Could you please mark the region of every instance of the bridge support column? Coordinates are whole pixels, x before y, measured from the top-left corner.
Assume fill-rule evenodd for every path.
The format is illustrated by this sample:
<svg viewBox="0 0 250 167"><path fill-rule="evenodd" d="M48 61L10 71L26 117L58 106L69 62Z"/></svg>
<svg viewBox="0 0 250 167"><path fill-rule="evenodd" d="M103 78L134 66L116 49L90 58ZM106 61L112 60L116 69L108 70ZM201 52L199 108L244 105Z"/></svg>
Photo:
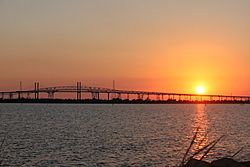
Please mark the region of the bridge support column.
<svg viewBox="0 0 250 167"><path fill-rule="evenodd" d="M21 92L18 92L18 98L20 101L21 97Z"/></svg>
<svg viewBox="0 0 250 167"><path fill-rule="evenodd" d="M35 82L35 99L39 99L39 82Z"/></svg>
<svg viewBox="0 0 250 167"><path fill-rule="evenodd" d="M54 92L48 92L48 98L50 99L54 99Z"/></svg>
<svg viewBox="0 0 250 167"><path fill-rule="evenodd" d="M140 94L139 92L137 99L138 97L138 100L143 100L143 94Z"/></svg>
<svg viewBox="0 0 250 167"><path fill-rule="evenodd" d="M12 99L13 98L13 94L11 93L9 93L9 99Z"/></svg>
<svg viewBox="0 0 250 167"><path fill-rule="evenodd" d="M147 94L147 100L150 100L150 96L151 95Z"/></svg>
<svg viewBox="0 0 250 167"><path fill-rule="evenodd" d="M77 100L81 100L81 89L82 85L81 82L77 82Z"/></svg>
<svg viewBox="0 0 250 167"><path fill-rule="evenodd" d="M91 92L92 99L99 99L99 93L97 92Z"/></svg>
<svg viewBox="0 0 250 167"><path fill-rule="evenodd" d="M128 101L130 98L128 93L127 96Z"/></svg>
<svg viewBox="0 0 250 167"><path fill-rule="evenodd" d="M118 93L117 96L118 99L121 99L121 93Z"/></svg>
<svg viewBox="0 0 250 167"><path fill-rule="evenodd" d="M110 93L107 93L108 102L110 99Z"/></svg>

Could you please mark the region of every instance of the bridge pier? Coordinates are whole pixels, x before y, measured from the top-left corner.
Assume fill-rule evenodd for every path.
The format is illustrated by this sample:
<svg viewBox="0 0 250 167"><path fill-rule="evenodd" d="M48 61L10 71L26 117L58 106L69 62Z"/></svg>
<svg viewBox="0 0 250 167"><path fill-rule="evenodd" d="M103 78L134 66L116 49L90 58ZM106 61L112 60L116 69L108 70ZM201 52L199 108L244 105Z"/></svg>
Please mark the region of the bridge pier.
<svg viewBox="0 0 250 167"><path fill-rule="evenodd" d="M92 99L98 99L99 101L100 97L98 92L97 92L91 92Z"/></svg>
<svg viewBox="0 0 250 167"><path fill-rule="evenodd" d="M120 99L121 99L121 93L117 93L117 98Z"/></svg>
<svg viewBox="0 0 250 167"><path fill-rule="evenodd" d="M48 98L50 99L54 99L54 92L48 92Z"/></svg>
<svg viewBox="0 0 250 167"><path fill-rule="evenodd" d="M35 82L35 90L34 88L35 92L34 90L35 94L35 99L39 99L39 82Z"/></svg>
<svg viewBox="0 0 250 167"><path fill-rule="evenodd" d="M127 96L128 101L130 98L128 93Z"/></svg>
<svg viewBox="0 0 250 167"><path fill-rule="evenodd" d="M147 100L150 100L150 94L148 92L147 96Z"/></svg>
<svg viewBox="0 0 250 167"><path fill-rule="evenodd" d="M139 100L143 100L143 94L139 93L137 95L137 99Z"/></svg>
<svg viewBox="0 0 250 167"><path fill-rule="evenodd" d="M13 94L11 93L9 93L9 99L12 99L13 98Z"/></svg>
<svg viewBox="0 0 250 167"><path fill-rule="evenodd" d="M81 100L81 90L82 86L81 82L77 82L77 100Z"/></svg>
<svg viewBox="0 0 250 167"><path fill-rule="evenodd" d="M21 92L19 90L18 94L18 98L20 101L21 97Z"/></svg>

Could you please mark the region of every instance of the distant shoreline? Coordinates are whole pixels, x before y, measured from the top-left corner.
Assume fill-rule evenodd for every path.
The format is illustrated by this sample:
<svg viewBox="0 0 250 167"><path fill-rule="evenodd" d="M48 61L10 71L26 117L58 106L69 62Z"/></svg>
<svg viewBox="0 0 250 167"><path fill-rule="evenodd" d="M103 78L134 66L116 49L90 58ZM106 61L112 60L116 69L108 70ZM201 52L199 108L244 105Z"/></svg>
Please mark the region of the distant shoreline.
<svg viewBox="0 0 250 167"><path fill-rule="evenodd" d="M72 99L0 99L0 103L46 103L65 104L250 104L250 101L205 101L197 101L179 100L180 101L172 100L146 100L136 99L130 100L124 99L126 100L119 99L107 100L87 99L80 100Z"/></svg>

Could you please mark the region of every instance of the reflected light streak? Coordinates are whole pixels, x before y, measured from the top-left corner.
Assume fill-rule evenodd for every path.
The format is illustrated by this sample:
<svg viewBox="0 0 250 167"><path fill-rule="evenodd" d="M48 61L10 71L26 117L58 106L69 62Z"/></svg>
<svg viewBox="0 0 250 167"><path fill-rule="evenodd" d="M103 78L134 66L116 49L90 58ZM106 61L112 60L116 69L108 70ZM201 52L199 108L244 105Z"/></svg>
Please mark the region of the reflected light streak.
<svg viewBox="0 0 250 167"><path fill-rule="evenodd" d="M206 105L204 104L197 104L196 109L195 118L193 126L193 133L195 133L198 129L197 137L196 137L192 151L192 153L193 153L203 147L209 143L208 136L207 137L208 129L208 123L206 109ZM194 157L199 159L202 155L203 154L201 154Z"/></svg>

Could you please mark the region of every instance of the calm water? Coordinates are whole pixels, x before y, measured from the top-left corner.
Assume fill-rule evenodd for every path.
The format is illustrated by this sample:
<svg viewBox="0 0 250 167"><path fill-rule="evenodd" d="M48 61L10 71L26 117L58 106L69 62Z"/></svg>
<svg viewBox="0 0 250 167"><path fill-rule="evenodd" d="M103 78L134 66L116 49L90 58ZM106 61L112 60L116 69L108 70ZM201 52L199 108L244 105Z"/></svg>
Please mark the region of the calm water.
<svg viewBox="0 0 250 167"><path fill-rule="evenodd" d="M4 166L173 166L181 161L182 157L192 138L195 130L200 127L196 143L196 147L201 139L205 136L204 145L225 134L225 136L210 153L206 160L210 161L215 158L231 155L244 146L244 149L234 158L242 160L250 160L250 105L174 105L77 105L45 104L0 104L0 142L7 136L1 151L1 157ZM209 134L205 135L208 130Z"/></svg>

